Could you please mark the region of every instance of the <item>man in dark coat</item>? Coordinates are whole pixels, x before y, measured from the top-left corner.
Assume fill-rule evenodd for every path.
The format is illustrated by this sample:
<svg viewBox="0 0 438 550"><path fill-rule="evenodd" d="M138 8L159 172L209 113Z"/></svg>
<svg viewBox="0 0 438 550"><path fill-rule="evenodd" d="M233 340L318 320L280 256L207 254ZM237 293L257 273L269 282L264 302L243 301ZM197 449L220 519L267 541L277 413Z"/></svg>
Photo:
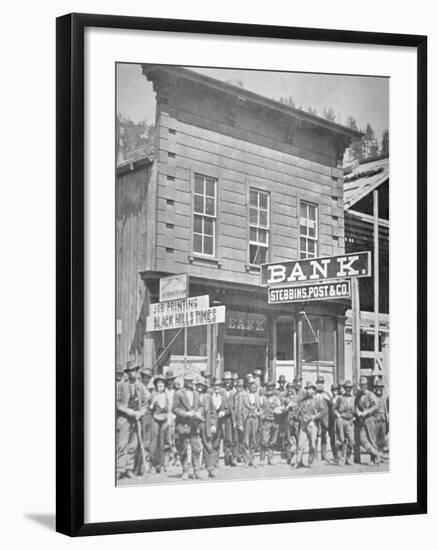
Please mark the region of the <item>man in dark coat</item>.
<svg viewBox="0 0 438 550"><path fill-rule="evenodd" d="M139 433L141 434L140 420L145 414L148 403L148 397L142 383L138 381L137 375L140 366L135 365L134 361L128 361L125 371L127 379L117 383L117 410L116 433L117 461L117 478L119 479L125 476L129 478L134 477L134 472L136 459L141 453L139 438Z"/></svg>
<svg viewBox="0 0 438 550"><path fill-rule="evenodd" d="M182 480L187 480L189 468L188 461L188 447L190 444L191 450L193 473L194 479L200 479L200 456L201 450L200 431L199 427L203 418L201 406L198 392L193 388L194 380L194 376L187 373L184 377L184 387L175 392L173 403L172 411L175 415L175 443L182 467Z"/></svg>

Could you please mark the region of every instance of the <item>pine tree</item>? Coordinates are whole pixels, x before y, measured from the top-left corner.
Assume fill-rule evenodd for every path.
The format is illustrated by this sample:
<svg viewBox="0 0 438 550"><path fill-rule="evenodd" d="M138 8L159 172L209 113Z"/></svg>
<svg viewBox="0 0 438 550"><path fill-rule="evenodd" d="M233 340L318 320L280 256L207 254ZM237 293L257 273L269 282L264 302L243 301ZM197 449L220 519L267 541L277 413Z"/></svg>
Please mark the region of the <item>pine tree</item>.
<svg viewBox="0 0 438 550"><path fill-rule="evenodd" d="M389 155L389 130L385 129L382 134L381 152L380 150L380 152L382 156L388 157Z"/></svg>
<svg viewBox="0 0 438 550"><path fill-rule="evenodd" d="M374 131L370 123L367 123L365 134L363 138L363 150L365 158L372 158L378 155L378 146Z"/></svg>
<svg viewBox="0 0 438 550"><path fill-rule="evenodd" d="M335 121L336 119L336 114L333 108L331 107L327 108L324 108L323 111L323 117L330 121Z"/></svg>
<svg viewBox="0 0 438 550"><path fill-rule="evenodd" d="M308 106L307 111L311 114L317 116L317 110L313 108L310 106Z"/></svg>
<svg viewBox="0 0 438 550"><path fill-rule="evenodd" d="M362 140L356 140L351 144L350 149L351 154L356 160L360 161L364 159L364 155L363 142ZM356 120L352 116L348 116L346 122L346 126L354 130L359 131Z"/></svg>

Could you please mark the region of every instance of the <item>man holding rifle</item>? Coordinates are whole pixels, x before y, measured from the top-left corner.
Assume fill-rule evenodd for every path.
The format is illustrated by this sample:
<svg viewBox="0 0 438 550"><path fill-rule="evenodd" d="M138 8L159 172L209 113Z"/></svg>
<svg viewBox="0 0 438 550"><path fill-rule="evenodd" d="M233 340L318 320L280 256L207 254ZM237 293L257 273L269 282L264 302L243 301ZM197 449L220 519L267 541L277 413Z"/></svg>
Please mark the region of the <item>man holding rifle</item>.
<svg viewBox="0 0 438 550"><path fill-rule="evenodd" d="M117 478L127 477L130 478L134 477L134 470L136 455L140 451L144 463L144 451L141 433L140 420L146 412L148 401L146 392L142 383L138 381L137 374L140 367L132 361L128 361L125 371L127 379L117 383L117 410L116 433L117 459Z"/></svg>

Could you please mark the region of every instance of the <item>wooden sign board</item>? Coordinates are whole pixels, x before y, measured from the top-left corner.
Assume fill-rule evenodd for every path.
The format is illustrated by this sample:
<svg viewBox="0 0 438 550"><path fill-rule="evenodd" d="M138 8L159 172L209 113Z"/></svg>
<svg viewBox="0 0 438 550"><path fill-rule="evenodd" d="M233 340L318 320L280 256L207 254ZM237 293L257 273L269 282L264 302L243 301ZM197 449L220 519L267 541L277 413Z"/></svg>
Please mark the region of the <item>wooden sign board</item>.
<svg viewBox="0 0 438 550"><path fill-rule="evenodd" d="M292 285L281 287L270 287L268 293L268 304L277 304L326 300L344 298L351 298L351 284L350 279L336 282L322 282L299 285Z"/></svg>
<svg viewBox="0 0 438 550"><path fill-rule="evenodd" d="M225 322L225 306L220 306L211 308L193 309L184 311L168 313L164 312L151 315L146 318L146 332L175 329L221 323Z"/></svg>
<svg viewBox="0 0 438 550"><path fill-rule="evenodd" d="M261 265L260 272L260 285L264 286L268 286L280 284L294 283L315 282L325 280L356 277L367 277L371 276L371 253L368 251L336 256L279 262L273 262Z"/></svg>
<svg viewBox="0 0 438 550"><path fill-rule="evenodd" d="M184 274L173 275L165 277L160 278L159 285L159 301L162 302L172 300L182 299L187 298L188 295L189 279L187 274L183 273Z"/></svg>

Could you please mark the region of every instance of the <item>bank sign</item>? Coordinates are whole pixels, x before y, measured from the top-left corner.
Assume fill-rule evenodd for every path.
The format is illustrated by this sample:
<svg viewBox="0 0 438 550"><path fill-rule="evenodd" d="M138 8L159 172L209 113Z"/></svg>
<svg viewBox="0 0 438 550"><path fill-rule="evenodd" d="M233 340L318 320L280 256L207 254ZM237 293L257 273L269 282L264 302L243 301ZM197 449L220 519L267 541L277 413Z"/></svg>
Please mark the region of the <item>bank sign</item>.
<svg viewBox="0 0 438 550"><path fill-rule="evenodd" d="M367 277L371 276L371 253L368 251L336 256L279 262L274 262L261 265L260 272L260 282L261 286L284 285L291 283L317 282L342 278L361 277Z"/></svg>
<svg viewBox="0 0 438 550"><path fill-rule="evenodd" d="M344 298L350 298L351 294L351 285L350 280L346 280L335 282L321 282L315 283L297 284L281 287L270 287L268 293L268 304L278 304L308 301L324 300Z"/></svg>

